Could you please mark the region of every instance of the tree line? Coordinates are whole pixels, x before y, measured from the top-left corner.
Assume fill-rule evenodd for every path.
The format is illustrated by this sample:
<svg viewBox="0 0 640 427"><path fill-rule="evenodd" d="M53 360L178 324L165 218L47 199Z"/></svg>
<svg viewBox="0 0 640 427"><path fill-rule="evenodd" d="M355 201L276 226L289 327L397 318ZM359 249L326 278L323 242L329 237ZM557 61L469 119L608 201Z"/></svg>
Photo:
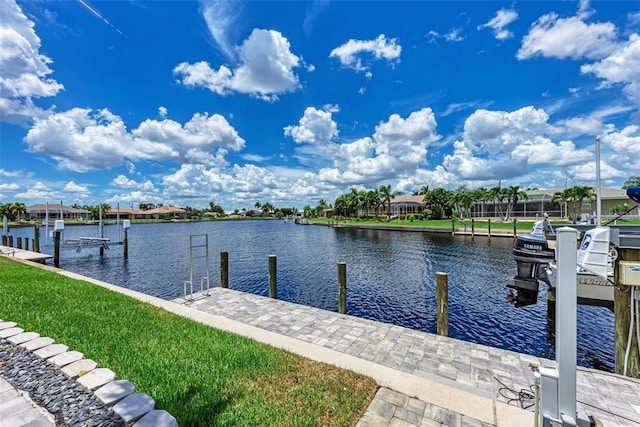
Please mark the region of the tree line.
<svg viewBox="0 0 640 427"><path fill-rule="evenodd" d="M470 218L472 214L472 208L478 203L491 203L495 208L495 214L507 222L511 219L519 202L528 200L528 191L539 190L535 187L523 188L519 185L514 185L503 187L499 184L491 188L480 187L475 189L470 189L465 185L460 186L455 190L451 190L441 187L431 189L427 186L423 186L419 189L412 192L413 196L423 196L422 219L435 219ZM333 214L345 218L352 218L360 216L365 218L376 217L386 211L386 219L391 218L391 202L393 198L404 195L404 193L392 190L390 185L383 185L373 190L351 188L348 192L337 197L333 207ZM567 207L567 215L571 219L577 219L580 208L585 199L592 202L597 198L594 188L590 186L574 186L555 192L549 202ZM319 217L326 208L319 205L314 209L305 210L305 217ZM612 209L612 213L622 213L627 206L623 205L615 205ZM637 182L640 186L640 176Z"/></svg>

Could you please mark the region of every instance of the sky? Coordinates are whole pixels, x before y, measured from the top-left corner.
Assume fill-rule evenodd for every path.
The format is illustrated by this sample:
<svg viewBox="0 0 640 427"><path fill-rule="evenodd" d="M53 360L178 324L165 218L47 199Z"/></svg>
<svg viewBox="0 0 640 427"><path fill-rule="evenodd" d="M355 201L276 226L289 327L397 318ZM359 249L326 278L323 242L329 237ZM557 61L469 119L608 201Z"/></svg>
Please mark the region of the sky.
<svg viewBox="0 0 640 427"><path fill-rule="evenodd" d="M640 175L640 2L634 1L274 1L186 1L0 0L0 202L88 204L106 203L128 207L146 203L204 208L212 201L227 210L250 208L257 202L301 209L322 199L331 202L351 188L371 189L388 184L407 195L425 185L452 189L519 185L523 187L554 188L577 185L595 185L595 138L600 137L602 186L619 188L630 176Z"/></svg>

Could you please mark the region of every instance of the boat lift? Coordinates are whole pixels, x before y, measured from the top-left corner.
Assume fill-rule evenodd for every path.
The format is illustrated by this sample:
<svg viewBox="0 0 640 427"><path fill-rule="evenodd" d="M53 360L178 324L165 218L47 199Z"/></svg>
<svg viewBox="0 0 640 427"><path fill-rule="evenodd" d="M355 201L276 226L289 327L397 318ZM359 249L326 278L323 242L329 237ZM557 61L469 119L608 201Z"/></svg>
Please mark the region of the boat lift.
<svg viewBox="0 0 640 427"><path fill-rule="evenodd" d="M200 235L189 235L189 280L183 282L183 296L186 301L191 302L194 298L194 260L203 259L204 261L205 275L200 277L200 292L202 296L210 296L209 255L208 234L202 234ZM204 254L201 254L202 250L204 250Z"/></svg>

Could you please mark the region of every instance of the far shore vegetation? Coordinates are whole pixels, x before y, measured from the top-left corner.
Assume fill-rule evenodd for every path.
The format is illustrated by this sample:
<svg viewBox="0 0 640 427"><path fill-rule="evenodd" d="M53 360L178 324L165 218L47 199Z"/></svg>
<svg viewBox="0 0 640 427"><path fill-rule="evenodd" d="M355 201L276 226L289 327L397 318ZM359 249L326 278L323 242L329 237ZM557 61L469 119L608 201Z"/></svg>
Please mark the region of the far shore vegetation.
<svg viewBox="0 0 640 427"><path fill-rule="evenodd" d="M527 191L538 190L537 186L524 188L519 185L503 187L499 181L497 186L489 188L482 187L471 189L464 184L454 190L438 187L431 189L427 184L414 191L409 195L424 197L420 212L401 215L392 215L391 202L395 197L404 196L403 192L393 190L391 185L383 185L373 189L364 189L352 188L346 193L339 195L332 204L321 198L315 206L307 205L300 210L295 207L276 207L273 203L256 201L250 209L235 209L229 212L213 201L209 202L207 207L198 208L190 206L178 208L181 214L171 213L157 213L151 218L130 218L135 222L199 221L214 220L247 219L285 219L300 215L308 219L320 218L331 216L337 219L349 220L350 219L383 221L408 220L409 224L402 225L412 226L414 221L450 219L463 221L478 216L473 210L477 203L488 203L497 209L491 214L500 221L509 222L515 217L516 206L520 202L529 200ZM591 186L581 186L577 185L560 191L556 191L548 202L566 206L566 219L573 221L577 220L580 206L586 200L593 202L596 198L595 188ZM10 203L0 203L0 217L6 216L12 225L32 224L42 220L29 215L26 205L20 201ZM106 203L93 206L74 204L69 207L86 210L90 218L81 220L70 220L69 223L84 223L97 221L102 211L102 218L115 219L116 208ZM628 203L620 203L611 207L609 211L602 214L617 215L623 214L633 207ZM138 211L144 212L163 207L164 204L138 203ZM631 176L622 186L622 190L632 186L640 186L640 176ZM51 205L51 211L55 212L55 205ZM436 222L429 226L437 227Z"/></svg>
<svg viewBox="0 0 640 427"><path fill-rule="evenodd" d="M147 393L155 400L157 409L165 409L177 419L179 425L198 426L354 426L366 409L377 389L375 381L367 377L329 365L312 361L282 350L200 324L90 283L70 278L0 256L0 318L16 322L24 329L52 338L115 372L119 378L130 380L139 392Z"/></svg>

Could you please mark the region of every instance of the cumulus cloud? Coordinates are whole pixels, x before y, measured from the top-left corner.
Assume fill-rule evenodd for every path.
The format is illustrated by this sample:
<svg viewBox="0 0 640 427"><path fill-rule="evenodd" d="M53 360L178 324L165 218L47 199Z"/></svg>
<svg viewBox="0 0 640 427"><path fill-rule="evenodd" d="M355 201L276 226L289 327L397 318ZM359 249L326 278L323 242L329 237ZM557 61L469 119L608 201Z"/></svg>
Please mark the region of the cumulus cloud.
<svg viewBox="0 0 640 427"><path fill-rule="evenodd" d="M602 80L604 85L622 84L627 95L633 102L640 106L640 35L634 33L630 35L627 42L617 45L617 49L609 55L597 62L590 64L585 64L581 66L581 72L587 74L593 74Z"/></svg>
<svg viewBox="0 0 640 427"><path fill-rule="evenodd" d="M235 92L247 94L268 101L274 101L278 99L278 95L298 90L300 86L298 77L293 70L301 66L301 59L291 52L289 41L279 31L262 29L254 29L249 37L244 41L242 45L236 48L239 65L234 70L222 64L216 71L208 62L202 61L192 64L185 62L178 64L173 71L179 82L189 87L204 87L220 95L227 95Z"/></svg>
<svg viewBox="0 0 640 427"><path fill-rule="evenodd" d="M383 179L394 178L401 174L416 170L418 166L425 163L428 147L440 138L436 131L436 120L431 108L426 108L410 113L408 117L404 118L397 114L392 114L389 119L378 124L373 135L348 142L340 143L333 141L338 132L332 126L333 122L328 112L317 115L318 110L308 108L298 126L289 127L288 134L298 142L313 144L314 154L328 161L329 165L320 168L317 174L317 180L332 185L356 185ZM308 119L318 119L314 126L302 125L307 123Z"/></svg>
<svg viewBox="0 0 640 427"><path fill-rule="evenodd" d="M484 24L478 26L477 29L480 30L486 28L490 28L493 30L495 38L502 41L513 37L513 33L505 28L511 23L517 19L518 15L516 11L511 9L501 9L497 11L496 16Z"/></svg>
<svg viewBox="0 0 640 427"><path fill-rule="evenodd" d="M60 192L51 190L51 188L39 181L32 185L33 186L28 187L26 191L20 193L16 193L14 196L16 199L29 201L36 201L40 204L44 199L44 201L51 200L59 200L61 196Z"/></svg>
<svg viewBox="0 0 640 427"><path fill-rule="evenodd" d="M575 59L585 58L594 59L602 58L616 49L617 30L614 24L609 22L601 23L588 23L584 21L588 16L587 9L589 4L582 2L578 15L566 18L561 18L555 13L544 14L531 27L528 34L523 38L521 46L516 57L521 60L528 59L536 56L540 56L564 59L568 58Z"/></svg>
<svg viewBox="0 0 640 427"><path fill-rule="evenodd" d="M467 180L509 179L525 175L533 167L541 166L560 167L574 166L593 159L593 154L584 149L577 149L573 141L563 140L555 143L547 136L557 130L548 123L549 115L543 110L528 106L512 112L499 111L477 110L466 119L464 127L463 140L454 142L454 150L452 154L445 156L443 163L446 170Z"/></svg>
<svg viewBox="0 0 640 427"><path fill-rule="evenodd" d="M121 174L115 178L111 181L111 185L117 187L125 189L137 189L146 191L150 191L155 190L153 183L148 180L144 182L138 182L134 180L128 178Z"/></svg>
<svg viewBox="0 0 640 427"><path fill-rule="evenodd" d="M244 147L245 142L231 125L220 115L196 114L187 122L183 124L166 119L160 121L147 119L129 133L122 118L105 109L98 111L87 109L75 108L68 111L54 114L44 119L38 119L24 138L31 152L48 155L58 162L59 168L80 172L96 169L102 169L122 165L127 161L150 160L196 161L207 164L219 162L226 149L238 151Z"/></svg>
<svg viewBox="0 0 640 427"><path fill-rule="evenodd" d="M313 107L307 107L302 118L299 121L298 125L292 125L284 127L284 135L291 137L296 143L324 144L332 141L338 134L337 124L332 118L332 111L320 110Z"/></svg>
<svg viewBox="0 0 640 427"><path fill-rule="evenodd" d="M370 54L377 60L384 59L393 64L399 62L402 48L398 43L396 38L388 39L384 34L380 34L376 39L370 40L361 40L351 39L344 44L336 48L331 51L329 57L333 58L337 58L344 67L353 69L358 72L369 70L369 66L363 64L362 54Z"/></svg>
<svg viewBox="0 0 640 427"><path fill-rule="evenodd" d="M12 0L0 2L0 59L0 121L14 124L25 125L34 117L41 117L46 113L32 102L34 98L55 96L59 91L63 90L63 85L48 76L53 72L49 67L52 61L50 58L40 53L41 42L34 29L34 22L27 18L19 6Z"/></svg>

